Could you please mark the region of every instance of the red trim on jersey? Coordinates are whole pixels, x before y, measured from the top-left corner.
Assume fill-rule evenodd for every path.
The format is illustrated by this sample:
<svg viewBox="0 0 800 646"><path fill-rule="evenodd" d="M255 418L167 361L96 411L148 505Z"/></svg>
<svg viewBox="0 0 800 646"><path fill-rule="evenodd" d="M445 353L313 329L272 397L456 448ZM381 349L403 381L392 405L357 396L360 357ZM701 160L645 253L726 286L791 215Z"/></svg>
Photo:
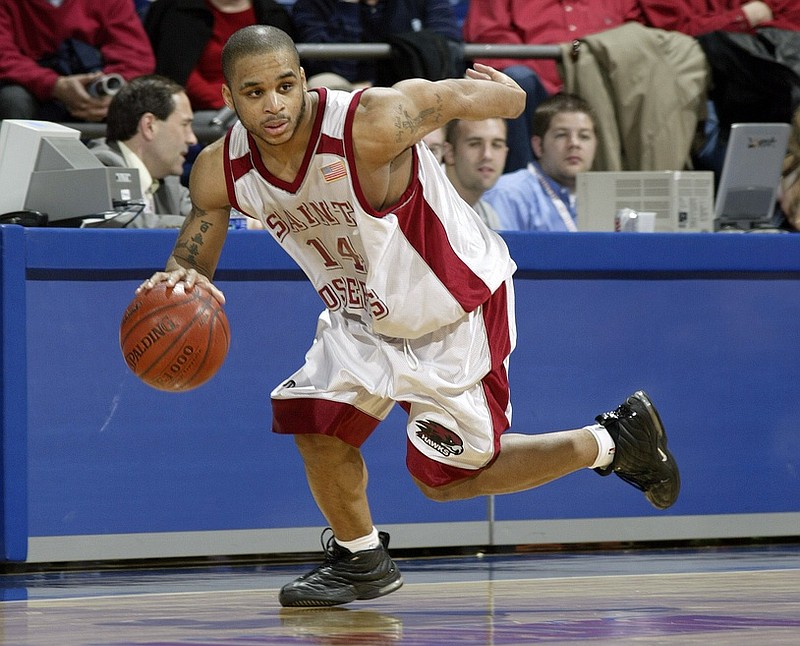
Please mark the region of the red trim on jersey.
<svg viewBox="0 0 800 646"><path fill-rule="evenodd" d="M240 206L236 197L235 181L251 169L248 155L235 159L230 159L230 141L232 128L226 132L223 151L225 162L223 165L226 185L226 189L231 206L239 211L244 213L244 211Z"/></svg>
<svg viewBox="0 0 800 646"><path fill-rule="evenodd" d="M276 177L269 172L261 159L255 139L248 130L247 134L248 146L251 152L253 166L259 174L271 184L278 188L291 193L295 193L301 185L306 177L311 160L316 152L317 144L320 135L321 127L326 105L327 88L317 88L309 91L318 93L317 111L313 121L311 135L300 167L293 181L288 182Z"/></svg>
<svg viewBox="0 0 800 646"><path fill-rule="evenodd" d="M402 232L412 246L466 312L471 312L487 301L491 295L490 289L454 251L441 221L424 198L421 188L415 174L415 182L419 188L415 193L412 199L392 211L397 217Z"/></svg>
<svg viewBox="0 0 800 646"><path fill-rule="evenodd" d="M352 173L352 182L357 199L362 207L374 217L383 217L391 212L396 216L402 232L412 246L466 312L473 311L490 297L491 292L486 285L455 253L439 218L424 198L422 185L419 179L419 162L416 146L412 147L412 174L408 187L393 206L382 211L374 210L365 197L356 168L353 146L354 140L352 130L355 113L363 90L355 93L348 108L343 135L346 156Z"/></svg>
<svg viewBox="0 0 800 646"><path fill-rule="evenodd" d="M354 117L364 89L362 89L353 93L351 100L346 113L345 122L343 132L343 140L345 156L351 171L351 180L356 199L365 211L374 216L379 217L383 215L374 209L365 197L357 171L355 160L355 155L353 146L354 140L352 133Z"/></svg>
<svg viewBox="0 0 800 646"><path fill-rule="evenodd" d="M253 167L251 160L251 152L241 157L229 160L232 177L233 181L235 182L249 172Z"/></svg>
<svg viewBox="0 0 800 646"><path fill-rule="evenodd" d="M319 434L335 437L358 449L381 421L348 404L328 400L312 398L301 398L299 399L272 399L273 421L272 431L281 434Z"/></svg>
<svg viewBox="0 0 800 646"><path fill-rule="evenodd" d="M345 156L344 149L344 145L342 141L325 134L323 134L320 138L317 148L316 154L334 154L343 157Z"/></svg>
<svg viewBox="0 0 800 646"><path fill-rule="evenodd" d="M343 133L345 155L352 172L352 182L357 200L364 210L371 215L379 218L396 211L393 206L382 211L375 210L365 196L358 176L353 146L354 140L352 132L354 117L362 94L364 89L354 92L347 111ZM412 196L419 185L417 178L418 174L418 161L415 148L412 148L412 180L395 204L405 204Z"/></svg>

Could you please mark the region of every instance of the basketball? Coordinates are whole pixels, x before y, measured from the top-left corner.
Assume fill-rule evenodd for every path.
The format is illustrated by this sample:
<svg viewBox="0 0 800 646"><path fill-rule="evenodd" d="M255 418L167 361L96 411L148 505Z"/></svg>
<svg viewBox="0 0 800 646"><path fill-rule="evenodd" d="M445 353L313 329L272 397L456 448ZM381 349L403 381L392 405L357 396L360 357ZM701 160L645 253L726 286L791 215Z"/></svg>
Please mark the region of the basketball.
<svg viewBox="0 0 800 646"><path fill-rule="evenodd" d="M208 290L197 284L190 290L186 290L181 282L172 288L162 281L149 290L136 294L123 314L120 326L120 347L126 363L130 370L145 383L159 390L173 392L185 392L204 384L216 374L227 356L230 342L229 324L223 308Z"/></svg>

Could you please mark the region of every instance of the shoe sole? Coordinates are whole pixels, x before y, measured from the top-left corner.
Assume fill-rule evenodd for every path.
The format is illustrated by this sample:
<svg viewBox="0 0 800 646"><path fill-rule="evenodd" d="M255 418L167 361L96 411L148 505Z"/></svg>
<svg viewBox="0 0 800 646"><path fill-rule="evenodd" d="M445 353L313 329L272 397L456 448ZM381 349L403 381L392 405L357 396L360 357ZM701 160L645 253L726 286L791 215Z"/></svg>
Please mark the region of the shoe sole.
<svg viewBox="0 0 800 646"><path fill-rule="evenodd" d="M376 590L372 590L365 594L361 595L356 598L358 600L366 600L378 598L386 595L402 587L404 582L402 576L399 577L385 586Z"/></svg>
<svg viewBox="0 0 800 646"><path fill-rule="evenodd" d="M642 405L650 418L657 432L657 448L662 457L662 461L671 467L672 474L672 478L675 482L674 493L670 498L664 500L658 499L654 499L652 488L644 494L653 506L659 509L665 509L673 505L678 496L680 489L680 476L677 464L673 456L667 447L667 435L660 417L654 405L648 396L644 391L637 391L627 399L629 403L632 398Z"/></svg>
<svg viewBox="0 0 800 646"><path fill-rule="evenodd" d="M288 598L292 595L279 594L279 601L283 607L297 607L314 608L329 607L347 604L357 600L368 600L378 598L386 595L400 588L403 584L402 575L397 578L381 588L372 588L357 596L351 598L341 599L329 598L325 599L321 598L307 598L299 597L294 599Z"/></svg>

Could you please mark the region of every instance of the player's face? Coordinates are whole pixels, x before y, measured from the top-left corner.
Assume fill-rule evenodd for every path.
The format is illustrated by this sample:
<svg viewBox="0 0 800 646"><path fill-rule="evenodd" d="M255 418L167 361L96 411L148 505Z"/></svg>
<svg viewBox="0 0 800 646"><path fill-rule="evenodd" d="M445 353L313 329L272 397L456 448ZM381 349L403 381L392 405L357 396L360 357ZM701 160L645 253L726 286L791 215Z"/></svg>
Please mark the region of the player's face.
<svg viewBox="0 0 800 646"><path fill-rule="evenodd" d="M448 147L446 162L454 165L455 174L464 188L481 194L493 186L504 169L508 150L505 123L500 119L488 119L480 121L462 121L458 123L452 147Z"/></svg>
<svg viewBox="0 0 800 646"><path fill-rule="evenodd" d="M304 71L299 67L291 52L278 51L268 55L255 55L242 58L236 63L230 87L223 86L223 95L229 107L234 108L243 125L253 136L270 145L279 145L289 141L302 121L306 108L306 84Z"/></svg>
<svg viewBox="0 0 800 646"><path fill-rule="evenodd" d="M565 112L554 115L549 128L543 137L533 136L532 141L533 149L544 172L564 186L574 187L577 174L591 169L597 146L597 139L593 122L589 115L582 112Z"/></svg>
<svg viewBox="0 0 800 646"><path fill-rule="evenodd" d="M159 179L172 175L179 175L183 173L184 162L190 146L198 142L192 128L193 114L189 100L186 94L182 92L173 95L175 109L166 120L153 122L152 146L148 153L147 165L153 177Z"/></svg>

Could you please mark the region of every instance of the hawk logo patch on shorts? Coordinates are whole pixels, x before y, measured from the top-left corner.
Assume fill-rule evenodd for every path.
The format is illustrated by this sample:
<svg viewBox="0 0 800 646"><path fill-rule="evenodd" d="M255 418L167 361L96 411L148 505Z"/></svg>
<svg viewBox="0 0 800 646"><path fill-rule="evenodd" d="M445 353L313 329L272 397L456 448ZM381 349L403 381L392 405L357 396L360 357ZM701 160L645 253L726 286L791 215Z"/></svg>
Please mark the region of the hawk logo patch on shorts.
<svg viewBox="0 0 800 646"><path fill-rule="evenodd" d="M462 439L454 432L446 428L439 423L427 420L420 420L415 423L418 429L416 434L423 442L445 456L456 455L460 455L464 451Z"/></svg>

